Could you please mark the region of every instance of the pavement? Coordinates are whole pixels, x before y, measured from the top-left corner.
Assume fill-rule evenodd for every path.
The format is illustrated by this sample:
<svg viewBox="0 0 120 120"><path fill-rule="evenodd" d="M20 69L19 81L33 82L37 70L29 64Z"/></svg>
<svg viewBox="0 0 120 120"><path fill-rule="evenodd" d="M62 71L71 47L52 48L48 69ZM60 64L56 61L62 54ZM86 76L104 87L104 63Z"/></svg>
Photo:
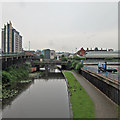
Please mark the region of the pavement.
<svg viewBox="0 0 120 120"><path fill-rule="evenodd" d="M111 100L103 93L93 85L86 79L81 75L77 73L73 72L72 72L75 77L79 82L81 85L85 90L91 98L93 101L94 102L95 118L118 118L118 114L117 105Z"/></svg>

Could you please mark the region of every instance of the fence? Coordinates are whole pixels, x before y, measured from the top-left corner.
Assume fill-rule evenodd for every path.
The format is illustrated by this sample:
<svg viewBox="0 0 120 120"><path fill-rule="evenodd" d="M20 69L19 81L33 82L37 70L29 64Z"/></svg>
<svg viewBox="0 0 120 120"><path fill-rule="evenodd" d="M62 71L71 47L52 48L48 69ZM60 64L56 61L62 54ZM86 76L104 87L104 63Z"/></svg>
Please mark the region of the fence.
<svg viewBox="0 0 120 120"><path fill-rule="evenodd" d="M112 73L107 71L105 72L101 72L103 71L98 72L98 68L96 67L83 66L85 67L82 69L86 70L91 71L95 73L103 76L116 81L116 80L119 81L120 76L119 71L116 73Z"/></svg>

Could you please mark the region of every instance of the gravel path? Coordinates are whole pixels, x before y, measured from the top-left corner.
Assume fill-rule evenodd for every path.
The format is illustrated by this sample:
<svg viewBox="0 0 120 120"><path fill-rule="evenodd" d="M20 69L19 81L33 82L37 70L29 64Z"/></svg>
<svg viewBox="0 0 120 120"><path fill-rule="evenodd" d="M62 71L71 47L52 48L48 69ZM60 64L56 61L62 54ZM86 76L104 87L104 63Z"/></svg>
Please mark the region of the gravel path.
<svg viewBox="0 0 120 120"><path fill-rule="evenodd" d="M115 103L114 103L107 97L94 86L83 77L82 75L75 73L72 72L75 77L79 82L91 98L93 100L95 107L95 118L117 118L118 116L117 108Z"/></svg>

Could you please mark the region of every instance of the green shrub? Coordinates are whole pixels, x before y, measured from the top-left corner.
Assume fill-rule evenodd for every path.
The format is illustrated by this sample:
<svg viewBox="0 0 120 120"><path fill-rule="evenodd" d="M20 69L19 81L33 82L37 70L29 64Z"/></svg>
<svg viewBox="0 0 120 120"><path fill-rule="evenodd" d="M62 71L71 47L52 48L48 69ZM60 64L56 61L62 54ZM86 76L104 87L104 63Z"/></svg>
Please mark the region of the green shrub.
<svg viewBox="0 0 120 120"><path fill-rule="evenodd" d="M8 83L12 84L14 82L15 78L16 77L12 75L8 72L4 71L2 71L2 83L5 84L3 83Z"/></svg>
<svg viewBox="0 0 120 120"><path fill-rule="evenodd" d="M73 61L72 64L72 68L75 69L75 68L78 63L77 61Z"/></svg>
<svg viewBox="0 0 120 120"><path fill-rule="evenodd" d="M83 64L79 63L78 62L75 68L76 70L80 70L83 66Z"/></svg>
<svg viewBox="0 0 120 120"><path fill-rule="evenodd" d="M80 60L78 61L82 60L85 60L85 57L74 56L73 59L74 60Z"/></svg>
<svg viewBox="0 0 120 120"><path fill-rule="evenodd" d="M61 61L67 61L67 58L65 57L61 57Z"/></svg>
<svg viewBox="0 0 120 120"><path fill-rule="evenodd" d="M29 67L25 65L23 66L18 67L14 65L10 67L9 67L7 71L2 71L2 83L4 84L8 84L8 83L12 85L14 83L24 78L27 78L29 74Z"/></svg>

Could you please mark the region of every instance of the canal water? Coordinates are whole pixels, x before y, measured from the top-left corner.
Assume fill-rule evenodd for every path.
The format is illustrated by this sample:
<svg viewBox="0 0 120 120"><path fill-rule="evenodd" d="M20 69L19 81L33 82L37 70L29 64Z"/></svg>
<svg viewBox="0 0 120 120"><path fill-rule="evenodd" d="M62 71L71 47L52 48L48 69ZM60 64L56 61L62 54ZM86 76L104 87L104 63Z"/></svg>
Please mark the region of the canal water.
<svg viewBox="0 0 120 120"><path fill-rule="evenodd" d="M68 95L66 82L62 74L57 71L52 71L52 73L49 73L48 76L41 79L35 79L31 86L21 94L17 96L15 100L12 101L10 105L8 105L3 109L2 113L2 117L5 118L70 118L69 101Z"/></svg>

